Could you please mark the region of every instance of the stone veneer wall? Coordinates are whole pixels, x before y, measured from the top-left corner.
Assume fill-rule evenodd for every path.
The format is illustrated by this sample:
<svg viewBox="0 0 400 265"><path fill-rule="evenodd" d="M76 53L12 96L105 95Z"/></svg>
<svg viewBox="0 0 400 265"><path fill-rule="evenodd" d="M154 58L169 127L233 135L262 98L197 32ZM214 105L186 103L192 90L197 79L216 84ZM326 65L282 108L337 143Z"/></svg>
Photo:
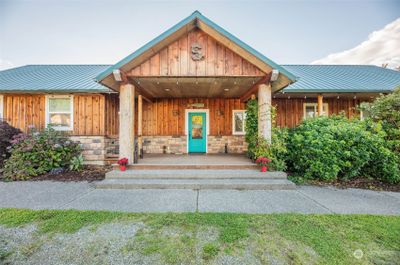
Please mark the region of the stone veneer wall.
<svg viewBox="0 0 400 265"><path fill-rule="evenodd" d="M78 142L81 144L85 164L105 165L107 156L114 155L118 155L119 151L119 138L111 138L103 136L70 136L71 140ZM176 154L187 153L186 136L143 136L143 147L144 153L150 153L159 154L163 153ZM225 153L225 146L227 143L227 149L228 153L244 153L247 149L247 144L245 141L244 136L240 135L238 136L232 135L230 136L208 136L208 153Z"/></svg>
<svg viewBox="0 0 400 265"><path fill-rule="evenodd" d="M173 154L186 153L187 149L186 136L143 136L143 149L144 153L168 153ZM230 136L208 136L208 153L225 153L225 146L227 143L227 149L228 153L243 153L247 151L247 144L245 141L244 135L232 135Z"/></svg>
<svg viewBox="0 0 400 265"><path fill-rule="evenodd" d="M143 136L143 152L146 153L166 153L175 154L186 153L187 148L186 145L186 136Z"/></svg>
<svg viewBox="0 0 400 265"><path fill-rule="evenodd" d="M208 153L225 153L225 145L227 145L227 152L230 153L245 153L247 150L247 142L246 144L244 135L231 135L227 136L208 136Z"/></svg>
<svg viewBox="0 0 400 265"><path fill-rule="evenodd" d="M107 146L109 143L109 138L102 136L70 136L70 139L80 143L82 149L82 153L84 157L84 164L100 165L104 165L107 151Z"/></svg>
<svg viewBox="0 0 400 265"><path fill-rule="evenodd" d="M106 151L106 156L118 155L119 153L119 138L117 137L111 137L109 138L105 138L105 142L106 146L105 145Z"/></svg>

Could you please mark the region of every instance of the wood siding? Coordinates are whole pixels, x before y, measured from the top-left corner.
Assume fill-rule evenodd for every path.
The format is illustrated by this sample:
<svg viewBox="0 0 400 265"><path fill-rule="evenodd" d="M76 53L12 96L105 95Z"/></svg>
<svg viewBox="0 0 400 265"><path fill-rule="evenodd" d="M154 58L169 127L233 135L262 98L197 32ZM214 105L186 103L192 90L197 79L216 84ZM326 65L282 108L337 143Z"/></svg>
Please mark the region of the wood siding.
<svg viewBox="0 0 400 265"><path fill-rule="evenodd" d="M73 135L82 135L86 136L97 135L118 135L118 108L117 110L119 100L118 95L114 94L109 95L95 94L74 94L73 114L74 130L70 133ZM4 119L11 125L20 129L25 132L28 132L29 128L33 127L39 130L45 128L46 95L10 94L4 94Z"/></svg>
<svg viewBox="0 0 400 265"><path fill-rule="evenodd" d="M105 111L106 109L105 123L105 127L106 135L109 136L118 136L119 132L119 94L109 94L105 96L106 100Z"/></svg>
<svg viewBox="0 0 400 265"><path fill-rule="evenodd" d="M38 129L41 129L45 127L45 95L9 95L5 94L4 97L4 109L3 107L4 115L4 120L14 127L18 128L25 132L27 132L30 127L34 127Z"/></svg>
<svg viewBox="0 0 400 265"><path fill-rule="evenodd" d="M199 109L209 109L209 113L210 135L232 135L232 110L236 110L245 109L245 104L241 103L239 99L229 99L215 98L211 99L195 98L190 99L181 98L177 99L158 99L152 103L143 102L143 136L166 135L185 135L185 109L195 109L190 104L199 103L203 103L205 107L199 107Z"/></svg>
<svg viewBox="0 0 400 265"><path fill-rule="evenodd" d="M299 124L300 124L303 119L304 111L304 103L317 103L317 99L272 99L272 105L276 107L277 111L275 121L277 126L282 127L294 127ZM345 113L346 117L350 118L354 116L359 114L356 110L357 105L358 105L364 100L354 99L348 99L342 98L338 99L334 98L324 98L323 101L324 103L328 103L329 115Z"/></svg>
<svg viewBox="0 0 400 265"><path fill-rule="evenodd" d="M140 65L132 69L128 74L131 76L262 76L266 74L252 64L221 44L201 30L193 30L176 41L166 47L144 62ZM202 47L201 51L205 58L198 61L193 61L191 48L193 43L198 43Z"/></svg>
<svg viewBox="0 0 400 265"><path fill-rule="evenodd" d="M73 135L83 135L87 136L94 135L105 135L105 95L74 95L74 126Z"/></svg>
<svg viewBox="0 0 400 265"><path fill-rule="evenodd" d="M245 104L238 99L208 98L179 98L175 99L158 99L151 103L143 101L143 136L185 135L185 109L196 109L190 105L198 102L205 105L199 109L209 109L210 121L210 135L232 135L232 110L245 109ZM86 95L74 95L74 128L73 135L95 135L118 136L119 130L119 94L104 95L96 94ZM30 126L42 130L45 126L45 95L11 95L5 94L3 110L5 121L27 133ZM299 124L303 118L303 103L308 102L316 103L316 99L273 99L272 104L277 108L276 125L282 127L293 127ZM324 98L324 103L328 103L329 115L343 113L349 118L358 115L356 108L363 100L356 99L334 98ZM136 116L135 128L137 132L137 114Z"/></svg>

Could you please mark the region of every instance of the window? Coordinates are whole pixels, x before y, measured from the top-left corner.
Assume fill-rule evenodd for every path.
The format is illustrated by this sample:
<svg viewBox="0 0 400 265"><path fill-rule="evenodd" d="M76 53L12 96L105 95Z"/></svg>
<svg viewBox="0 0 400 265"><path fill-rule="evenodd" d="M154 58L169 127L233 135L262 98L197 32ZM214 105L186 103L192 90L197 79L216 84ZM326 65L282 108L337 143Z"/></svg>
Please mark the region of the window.
<svg viewBox="0 0 400 265"><path fill-rule="evenodd" d="M46 96L46 126L50 125L57 130L65 130L63 131L73 130L73 96L63 95L64 96L58 95Z"/></svg>
<svg viewBox="0 0 400 265"><path fill-rule="evenodd" d="M4 106L3 102L4 100L4 96L2 95L0 95L0 122L3 118L3 110Z"/></svg>
<svg viewBox="0 0 400 265"><path fill-rule="evenodd" d="M304 118L315 117L317 116L318 110L318 104L316 103L304 103ZM324 103L323 106L323 111L322 115L324 116L328 116L328 103Z"/></svg>
<svg viewBox="0 0 400 265"><path fill-rule="evenodd" d="M245 134L245 121L246 115L245 110L233 110L233 121L232 123L233 127L232 131L234 135L241 135Z"/></svg>

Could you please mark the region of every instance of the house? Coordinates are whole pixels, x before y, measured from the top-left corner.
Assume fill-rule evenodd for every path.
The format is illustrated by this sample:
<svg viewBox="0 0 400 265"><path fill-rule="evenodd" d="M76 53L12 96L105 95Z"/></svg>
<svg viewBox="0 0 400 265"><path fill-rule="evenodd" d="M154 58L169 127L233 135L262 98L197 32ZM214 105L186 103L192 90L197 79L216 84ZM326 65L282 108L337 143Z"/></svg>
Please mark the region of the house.
<svg viewBox="0 0 400 265"><path fill-rule="evenodd" d="M269 140L272 124L270 106L277 106L276 125L283 127L294 127L307 117L336 114L343 112L349 117L359 115L356 106L363 101L369 101L381 93L389 93L400 84L400 72L374 66L358 65L279 65L255 50L201 14L197 11L114 65L29 65L6 70L0 72L0 117L24 131L34 128L41 129L51 124L55 129L68 132L73 140L79 140L83 145L85 158L88 163L105 163L108 158L127 157L133 162L135 149L148 153L242 153L246 151L244 120L246 101L253 97L258 97L259 111L259 134Z"/></svg>

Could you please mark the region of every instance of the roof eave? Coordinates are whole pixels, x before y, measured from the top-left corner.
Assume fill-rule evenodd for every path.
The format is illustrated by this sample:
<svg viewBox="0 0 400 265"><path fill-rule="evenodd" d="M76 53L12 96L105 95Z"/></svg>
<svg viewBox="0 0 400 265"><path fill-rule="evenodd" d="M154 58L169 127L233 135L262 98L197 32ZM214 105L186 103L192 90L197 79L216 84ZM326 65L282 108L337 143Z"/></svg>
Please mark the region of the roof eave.
<svg viewBox="0 0 400 265"><path fill-rule="evenodd" d="M345 90L341 89L292 89L286 90L284 88L282 92L287 93L390 93L394 91L392 90L359 90L349 89Z"/></svg>
<svg viewBox="0 0 400 265"><path fill-rule="evenodd" d="M55 90L49 89L0 89L0 93L8 94L15 93L22 94L33 93L31 94L38 93L59 94L66 93L70 94L77 93L115 93L113 90L109 89L53 89Z"/></svg>

